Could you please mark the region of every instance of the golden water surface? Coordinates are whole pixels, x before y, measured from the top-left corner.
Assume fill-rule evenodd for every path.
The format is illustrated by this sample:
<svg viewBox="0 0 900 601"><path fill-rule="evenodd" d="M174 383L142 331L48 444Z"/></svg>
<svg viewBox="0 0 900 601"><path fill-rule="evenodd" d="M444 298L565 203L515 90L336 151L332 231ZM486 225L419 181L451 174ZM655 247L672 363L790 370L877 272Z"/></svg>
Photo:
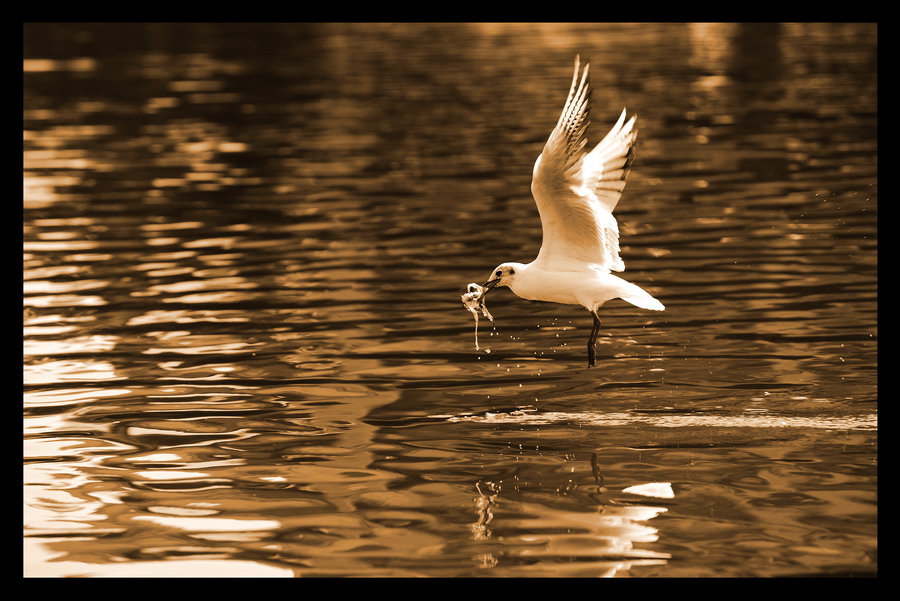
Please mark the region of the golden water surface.
<svg viewBox="0 0 900 601"><path fill-rule="evenodd" d="M876 26L868 24L32 24L25 27L24 94L24 572L26 576L736 577L873 575L876 570ZM597 141L625 105L638 115L640 148L617 212L626 277L664 302L665 313L647 312L617 300L604 306L597 368L584 366L589 316L579 308L522 301L504 289L490 295L494 324L482 320L476 352L472 317L459 302L461 291L502 261L530 261L540 246L540 224L529 189L532 166L563 105L575 54L590 59L594 87L591 139Z"/></svg>

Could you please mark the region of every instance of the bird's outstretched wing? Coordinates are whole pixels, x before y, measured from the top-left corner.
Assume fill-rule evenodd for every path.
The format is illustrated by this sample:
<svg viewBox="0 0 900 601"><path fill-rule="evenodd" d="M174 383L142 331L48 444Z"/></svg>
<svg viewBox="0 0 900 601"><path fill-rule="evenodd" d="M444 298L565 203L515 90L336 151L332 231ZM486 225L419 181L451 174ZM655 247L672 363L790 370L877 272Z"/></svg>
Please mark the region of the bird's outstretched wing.
<svg viewBox="0 0 900 601"><path fill-rule="evenodd" d="M589 124L590 98L589 65L585 64L579 79L580 61L576 56L574 74L568 97L559 119L535 164L531 188L541 217L543 233L542 247L536 261L547 269L566 271L590 266L607 270L624 271L624 264L619 255L618 227L612 212L621 196L629 166L633 158L637 133L634 115L626 123L624 110L616 123L599 144L588 152L584 150L587 143L586 131Z"/></svg>

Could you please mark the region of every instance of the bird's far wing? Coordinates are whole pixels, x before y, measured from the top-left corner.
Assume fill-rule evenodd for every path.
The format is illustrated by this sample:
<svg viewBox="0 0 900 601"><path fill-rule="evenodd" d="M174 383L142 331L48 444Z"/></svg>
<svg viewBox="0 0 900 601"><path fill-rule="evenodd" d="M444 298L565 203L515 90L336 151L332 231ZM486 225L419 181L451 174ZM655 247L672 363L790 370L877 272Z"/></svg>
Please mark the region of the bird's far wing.
<svg viewBox="0 0 900 601"><path fill-rule="evenodd" d="M590 88L587 64L579 76L580 59L576 58L575 71L567 100L557 123L535 164L531 188L541 217L543 233L542 247L537 259L545 268L560 270L580 269L588 266L617 271L624 271L624 264L619 256L618 229L616 221L607 205L614 207L624 185L623 179L633 138L634 118L624 125L624 115L599 145L587 155L584 151L590 106ZM624 144L626 148L622 160L618 159ZM612 202L610 195L619 194Z"/></svg>
<svg viewBox="0 0 900 601"><path fill-rule="evenodd" d="M636 114L625 123L626 110L624 108L619 119L599 144L583 158L580 176L585 190L593 193L604 208L610 212L614 210L625 186L625 181L633 159L636 145L637 131L635 126Z"/></svg>

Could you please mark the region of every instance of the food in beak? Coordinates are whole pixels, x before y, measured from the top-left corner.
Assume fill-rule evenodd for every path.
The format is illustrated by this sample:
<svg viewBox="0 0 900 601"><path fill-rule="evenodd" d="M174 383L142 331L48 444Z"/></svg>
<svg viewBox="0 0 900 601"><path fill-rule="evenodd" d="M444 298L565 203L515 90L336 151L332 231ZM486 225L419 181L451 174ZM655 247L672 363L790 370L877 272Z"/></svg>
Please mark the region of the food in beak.
<svg viewBox="0 0 900 601"><path fill-rule="evenodd" d="M467 293L462 295L462 301L468 310L477 316L477 311L481 311L484 316L493 322L493 318L489 312L484 302L484 298L489 288L485 288L474 283L467 284Z"/></svg>
<svg viewBox="0 0 900 601"><path fill-rule="evenodd" d="M484 303L484 297L489 288L480 286L474 283L467 284L467 292L461 296L462 302L468 311L473 314L475 321L475 346L476 350L480 350L478 342L478 327L479 317L478 312L481 311L482 315L493 322L493 318Z"/></svg>

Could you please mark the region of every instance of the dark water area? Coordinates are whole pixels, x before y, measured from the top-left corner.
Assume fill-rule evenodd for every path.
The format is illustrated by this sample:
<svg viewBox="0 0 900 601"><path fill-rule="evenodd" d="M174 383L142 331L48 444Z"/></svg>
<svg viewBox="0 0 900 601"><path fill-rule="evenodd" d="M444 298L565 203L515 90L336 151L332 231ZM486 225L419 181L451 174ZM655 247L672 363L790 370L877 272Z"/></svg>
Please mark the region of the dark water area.
<svg viewBox="0 0 900 601"><path fill-rule="evenodd" d="M877 571L876 26L871 24L494 24L29 24L24 35L24 572L26 576L664 577L873 576ZM598 367L586 368L585 344L592 320L580 307L526 302L504 288L489 296L495 323L480 322L476 352L472 317L459 302L467 282L482 282L498 262L533 260L541 243L540 221L529 188L533 164L563 107L575 54L590 59L594 86L591 139L598 142L624 106L638 115L639 148L617 210L626 277L667 305L660 314L615 301L604 305Z"/></svg>

